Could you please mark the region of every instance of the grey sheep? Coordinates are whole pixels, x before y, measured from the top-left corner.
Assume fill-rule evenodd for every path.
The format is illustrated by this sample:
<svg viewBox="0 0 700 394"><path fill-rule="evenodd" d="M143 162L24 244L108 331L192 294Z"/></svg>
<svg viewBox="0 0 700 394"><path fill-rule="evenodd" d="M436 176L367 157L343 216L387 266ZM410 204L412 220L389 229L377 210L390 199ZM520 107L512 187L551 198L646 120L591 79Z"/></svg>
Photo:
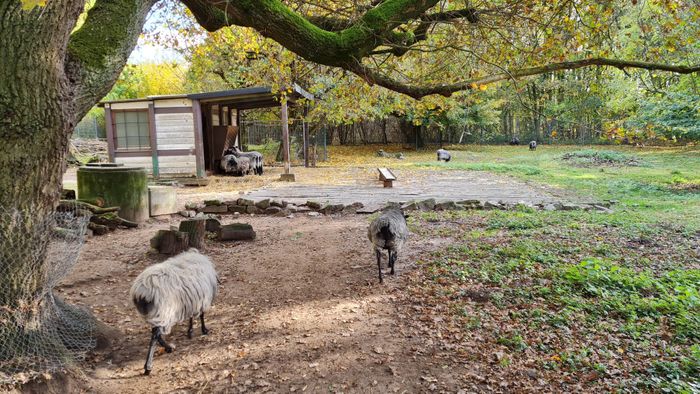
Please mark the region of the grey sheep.
<svg viewBox="0 0 700 394"><path fill-rule="evenodd" d="M533 140L529 144L529 150L536 150L537 146L537 142Z"/></svg>
<svg viewBox="0 0 700 394"><path fill-rule="evenodd" d="M396 207L391 207L382 213L379 217L372 221L368 229L368 238L372 243L377 259L377 263L380 283L383 283L383 279L381 267L381 250L384 249L388 251L390 274L394 276L395 272L394 267L397 257L408 238L409 233L406 221L406 217L400 209Z"/></svg>
<svg viewBox="0 0 700 394"><path fill-rule="evenodd" d="M438 161L442 161L449 162L451 159L451 154L446 150L442 149L438 149L437 152L437 159Z"/></svg>
<svg viewBox="0 0 700 394"><path fill-rule="evenodd" d="M209 310L217 293L218 283L217 274L211 260L194 249L170 258L161 263L149 266L135 279L130 291L131 298L138 311L152 327L152 334L146 362L144 368L144 374L149 376L152 366L156 342L169 353L176 348L164 340L161 336L169 334L173 326L178 323L189 319L188 337L192 339L193 331L193 317L200 317L202 334L206 335L209 331L204 324L204 313Z"/></svg>
<svg viewBox="0 0 700 394"><path fill-rule="evenodd" d="M232 147L227 149L223 154L232 154L239 158L246 157L250 162L250 167L256 175L263 175L263 155L256 151L243 152L236 146Z"/></svg>
<svg viewBox="0 0 700 394"><path fill-rule="evenodd" d="M250 173L251 164L249 158L245 157L238 157L233 154L229 154L222 157L220 164L221 168L225 173L240 176L246 175Z"/></svg>

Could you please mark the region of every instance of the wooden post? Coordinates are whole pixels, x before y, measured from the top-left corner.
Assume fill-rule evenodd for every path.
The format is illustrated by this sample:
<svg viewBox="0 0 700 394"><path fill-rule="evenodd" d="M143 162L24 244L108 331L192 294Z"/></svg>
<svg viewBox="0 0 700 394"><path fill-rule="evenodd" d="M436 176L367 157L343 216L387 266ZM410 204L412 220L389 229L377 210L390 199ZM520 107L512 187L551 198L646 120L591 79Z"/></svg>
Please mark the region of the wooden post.
<svg viewBox="0 0 700 394"><path fill-rule="evenodd" d="M152 176L155 178L159 178L159 161L157 147L156 124L156 120L154 104L151 100L148 105L149 123L149 127L150 145L152 161Z"/></svg>
<svg viewBox="0 0 700 394"><path fill-rule="evenodd" d="M294 181L294 174L291 174L290 151L289 129L288 124L288 114L287 99L282 97L281 112L282 136L283 157L284 163L284 173L282 174L280 179L284 181Z"/></svg>
<svg viewBox="0 0 700 394"><path fill-rule="evenodd" d="M306 117L308 114L308 106L309 105L305 104L303 110L303 141L304 147L303 145L304 159L304 165L307 169L309 166L309 145L308 124L306 121Z"/></svg>

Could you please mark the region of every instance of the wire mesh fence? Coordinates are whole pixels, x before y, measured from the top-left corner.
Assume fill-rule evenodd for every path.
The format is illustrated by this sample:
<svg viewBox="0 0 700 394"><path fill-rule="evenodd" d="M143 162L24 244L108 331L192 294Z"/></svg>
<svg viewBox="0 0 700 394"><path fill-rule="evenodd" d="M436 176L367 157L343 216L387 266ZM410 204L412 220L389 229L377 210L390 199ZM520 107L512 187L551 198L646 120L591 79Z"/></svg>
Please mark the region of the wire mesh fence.
<svg viewBox="0 0 700 394"><path fill-rule="evenodd" d="M49 214L0 208L0 277L4 278L0 286L0 384L7 385L21 384L40 376L64 369L78 360L83 359L86 353L95 346L95 322L89 311L66 303L53 294L53 288L69 273L76 262L84 241L90 213L80 209L63 207L60 211Z"/></svg>
<svg viewBox="0 0 700 394"><path fill-rule="evenodd" d="M241 122L241 140L244 150L254 150L262 153L267 163L283 161L281 144L282 138L282 125L280 121L263 121L251 120ZM327 161L327 144L325 131L314 124L306 124L308 132L307 151L306 157L304 150L304 121L296 120L289 123L290 153L290 160L293 165L303 165L308 162L312 167L317 161Z"/></svg>

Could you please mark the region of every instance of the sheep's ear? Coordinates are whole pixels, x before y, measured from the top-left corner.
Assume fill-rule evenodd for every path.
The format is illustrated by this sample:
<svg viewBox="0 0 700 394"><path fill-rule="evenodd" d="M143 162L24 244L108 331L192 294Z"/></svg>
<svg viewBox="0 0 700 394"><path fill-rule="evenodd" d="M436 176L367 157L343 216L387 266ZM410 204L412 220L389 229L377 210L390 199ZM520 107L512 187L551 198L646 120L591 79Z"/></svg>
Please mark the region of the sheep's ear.
<svg viewBox="0 0 700 394"><path fill-rule="evenodd" d="M403 214L404 218L407 219L411 216L408 214Z"/></svg>

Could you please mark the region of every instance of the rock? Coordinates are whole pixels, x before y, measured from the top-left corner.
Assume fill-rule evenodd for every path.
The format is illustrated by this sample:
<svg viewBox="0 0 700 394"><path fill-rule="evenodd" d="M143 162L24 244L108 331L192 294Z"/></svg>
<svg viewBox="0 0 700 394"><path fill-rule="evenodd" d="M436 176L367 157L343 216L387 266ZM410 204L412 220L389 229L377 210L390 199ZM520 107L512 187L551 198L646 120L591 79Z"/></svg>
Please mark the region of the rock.
<svg viewBox="0 0 700 394"><path fill-rule="evenodd" d="M270 199L264 199L255 203L255 206L263 210L264 210L269 207L270 207Z"/></svg>
<svg viewBox="0 0 700 394"><path fill-rule="evenodd" d="M490 210L493 209L501 209L503 208L500 203L492 201L486 201L484 204L484 209Z"/></svg>
<svg viewBox="0 0 700 394"><path fill-rule="evenodd" d="M321 213L313 211L309 212L308 211L308 216L315 217L321 216Z"/></svg>
<svg viewBox="0 0 700 394"><path fill-rule="evenodd" d="M206 215L202 212L198 212L195 216L196 217L203 217Z"/></svg>
<svg viewBox="0 0 700 394"><path fill-rule="evenodd" d="M464 208L458 205L453 201L444 201L446 202L441 202L436 204L434 209L437 211L460 210L464 209Z"/></svg>
<svg viewBox="0 0 700 394"><path fill-rule="evenodd" d="M546 211L556 211L557 209L557 207L553 204L547 204L542 208Z"/></svg>
<svg viewBox="0 0 700 394"><path fill-rule="evenodd" d="M212 199L214 200L205 200L204 203L205 206L217 206L222 205L222 203L221 201L217 199Z"/></svg>
<svg viewBox="0 0 700 394"><path fill-rule="evenodd" d="M595 204L591 206L594 209L598 212L607 213L613 213L613 211L605 206Z"/></svg>
<svg viewBox="0 0 700 394"><path fill-rule="evenodd" d="M237 213L246 213L247 207L248 206L236 205L229 205L228 208L228 212Z"/></svg>
<svg viewBox="0 0 700 394"><path fill-rule="evenodd" d="M204 213L224 213L228 212L228 206L224 205L206 205L202 211Z"/></svg>
<svg viewBox="0 0 700 394"><path fill-rule="evenodd" d="M418 204L415 202L413 201L403 204L401 207L402 210L407 211L411 211L419 209L418 208Z"/></svg>
<svg viewBox="0 0 700 394"><path fill-rule="evenodd" d="M263 211L254 205L248 205L246 208L246 213L251 214L259 214L263 212Z"/></svg>
<svg viewBox="0 0 700 394"><path fill-rule="evenodd" d="M561 204L561 210L569 211L576 210L580 210L581 208L581 206L575 204L569 203L565 203Z"/></svg>
<svg viewBox="0 0 700 394"><path fill-rule="evenodd" d="M219 220L215 218L206 218L205 230L208 232L218 232L221 226L221 224Z"/></svg>
<svg viewBox="0 0 700 394"><path fill-rule="evenodd" d="M288 204L287 201L281 200L282 201L274 200L274 199L270 201L270 205L273 206L282 208L286 208Z"/></svg>
<svg viewBox="0 0 700 394"><path fill-rule="evenodd" d="M201 209L204 208L204 204L194 202L190 202L185 204L185 208L188 210L194 210L196 211Z"/></svg>
<svg viewBox="0 0 700 394"><path fill-rule="evenodd" d="M358 210L364 207L364 205L363 204L359 202L356 202L346 206L345 207L343 210L343 213L357 213L357 209Z"/></svg>
<svg viewBox="0 0 700 394"><path fill-rule="evenodd" d="M308 207L306 206L302 206L290 205L286 208L292 213L304 213L309 212L312 210Z"/></svg>
<svg viewBox="0 0 700 394"><path fill-rule="evenodd" d="M321 209L320 212L326 215L342 212L345 207L343 204L328 204Z"/></svg>
<svg viewBox="0 0 700 394"><path fill-rule="evenodd" d="M321 204L315 201L307 201L305 205L310 208L316 210L317 210L321 208Z"/></svg>
<svg viewBox="0 0 700 394"><path fill-rule="evenodd" d="M430 198L430 199L423 200L417 203L417 208L421 210L426 211L434 210L435 208L436 202L434 198Z"/></svg>
<svg viewBox="0 0 700 394"><path fill-rule="evenodd" d="M196 212L192 210L183 210L179 212L180 215L186 218L196 217Z"/></svg>
<svg viewBox="0 0 700 394"><path fill-rule="evenodd" d="M396 152L395 157L400 160L406 159L405 158L405 157L403 153L401 152L397 153Z"/></svg>
<svg viewBox="0 0 700 394"><path fill-rule="evenodd" d="M466 206L469 205L480 205L481 203L481 201L479 200L473 199L469 199L467 200L457 201L457 204Z"/></svg>
<svg viewBox="0 0 700 394"><path fill-rule="evenodd" d="M280 212L283 212L283 210L281 207L273 206L268 206L264 211L265 214L272 215L276 214Z"/></svg>
<svg viewBox="0 0 700 394"><path fill-rule="evenodd" d="M243 198L239 198L237 202L239 206L251 206L255 205L255 202L252 200Z"/></svg>

